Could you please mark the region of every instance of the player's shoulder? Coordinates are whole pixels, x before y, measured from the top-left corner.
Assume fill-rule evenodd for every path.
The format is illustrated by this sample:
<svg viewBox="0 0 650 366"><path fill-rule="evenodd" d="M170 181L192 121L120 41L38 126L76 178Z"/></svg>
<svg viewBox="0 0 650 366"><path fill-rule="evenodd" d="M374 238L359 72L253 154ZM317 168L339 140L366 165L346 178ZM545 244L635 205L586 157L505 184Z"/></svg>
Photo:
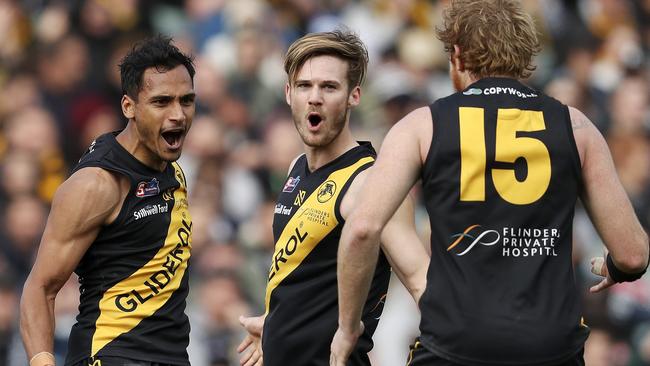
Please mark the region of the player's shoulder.
<svg viewBox="0 0 650 366"><path fill-rule="evenodd" d="M54 200L70 202L77 202L80 204L88 204L93 205L97 204L108 205L116 204L120 201L121 195L123 177L114 173L98 167L84 167L74 172L57 190Z"/></svg>
<svg viewBox="0 0 650 366"><path fill-rule="evenodd" d="M101 135L94 139L85 151L79 160L79 165L83 165L83 163L94 161L99 161L103 160L108 152L113 149L115 142L115 137L114 133L106 133Z"/></svg>
<svg viewBox="0 0 650 366"><path fill-rule="evenodd" d="M293 159L289 166L287 173L287 175L290 175L292 170L293 170L296 165L299 159L306 155L305 154L301 154L299 155Z"/></svg>
<svg viewBox="0 0 650 366"><path fill-rule="evenodd" d="M424 106L415 109L409 113L396 123L394 127L400 129L415 129L416 131L426 124L432 122L432 117L431 110L430 106Z"/></svg>

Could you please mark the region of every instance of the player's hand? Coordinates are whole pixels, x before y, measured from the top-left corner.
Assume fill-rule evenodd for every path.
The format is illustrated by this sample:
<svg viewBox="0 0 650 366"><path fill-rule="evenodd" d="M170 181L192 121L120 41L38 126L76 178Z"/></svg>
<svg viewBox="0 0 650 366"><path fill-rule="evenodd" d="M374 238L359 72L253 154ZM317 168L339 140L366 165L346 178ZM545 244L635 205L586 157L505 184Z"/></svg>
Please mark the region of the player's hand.
<svg viewBox="0 0 650 366"><path fill-rule="evenodd" d="M237 348L237 352L241 354L240 365L245 366L263 366L263 356L261 340L264 322L264 316L252 317L248 317L240 316L239 319L240 324L245 328L248 333L246 337L242 341Z"/></svg>
<svg viewBox="0 0 650 366"><path fill-rule="evenodd" d="M345 366L350 355L355 346L359 336L363 333L364 327L363 322L360 322L359 328L350 332L344 331L339 327L336 332L332 341L329 366Z"/></svg>
<svg viewBox="0 0 650 366"><path fill-rule="evenodd" d="M614 285L615 283L609 275L607 267L605 260L606 254L602 257L596 257L591 259L591 272L596 275L604 277L599 283L591 287L590 290L591 293L596 293L608 288Z"/></svg>

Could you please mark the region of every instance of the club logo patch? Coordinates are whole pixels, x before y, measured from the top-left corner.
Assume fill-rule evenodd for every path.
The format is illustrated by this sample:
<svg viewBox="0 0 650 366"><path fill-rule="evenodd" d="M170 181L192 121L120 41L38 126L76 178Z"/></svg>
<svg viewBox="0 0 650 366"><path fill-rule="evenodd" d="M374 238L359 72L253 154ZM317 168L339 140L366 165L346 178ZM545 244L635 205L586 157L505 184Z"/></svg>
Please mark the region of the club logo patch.
<svg viewBox="0 0 650 366"><path fill-rule="evenodd" d="M328 180L321 185L318 190L317 197L318 202L323 203L327 202L328 201L333 197L336 192L337 187L335 182L331 180Z"/></svg>
<svg viewBox="0 0 650 366"><path fill-rule="evenodd" d="M144 197L148 197L158 195L160 191L158 179L154 178L148 182L142 182L138 183L136 191L136 196L141 198Z"/></svg>

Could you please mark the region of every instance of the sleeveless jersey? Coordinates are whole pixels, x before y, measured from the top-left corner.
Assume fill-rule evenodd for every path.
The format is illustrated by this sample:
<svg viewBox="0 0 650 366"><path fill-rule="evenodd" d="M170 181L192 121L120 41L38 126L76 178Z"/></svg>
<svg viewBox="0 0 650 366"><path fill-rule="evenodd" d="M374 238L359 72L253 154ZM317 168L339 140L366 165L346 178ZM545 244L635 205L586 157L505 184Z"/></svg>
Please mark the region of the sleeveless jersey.
<svg viewBox="0 0 650 366"><path fill-rule="evenodd" d="M557 364L572 357L581 350L589 330L581 321L581 309L572 266L572 224L575 204L582 186L581 167L567 106L510 78L486 78L478 81L463 91L437 101L430 106L434 127L433 139L422 172L425 205L430 216L432 257L427 278L426 290L420 302L422 343L433 352L456 363L468 365L538 365Z"/></svg>
<svg viewBox="0 0 650 366"><path fill-rule="evenodd" d="M337 250L344 221L339 210L341 201L354 178L374 163L375 151L369 143L362 143L329 163L310 173L305 155L297 159L277 200L273 224L275 250L270 268L266 296L266 315L263 336L264 366L325 366L329 365L330 345L338 324ZM347 365L370 365L367 354L373 346L372 337L382 311L390 275L390 266L381 252L363 313L365 329Z"/></svg>
<svg viewBox="0 0 650 366"><path fill-rule="evenodd" d="M81 158L74 171L88 167L97 167L128 177L131 187L114 222L102 228L75 270L79 277L80 287L79 315L70 335L66 365L73 364L83 359L113 356L177 365L189 365L186 349L189 341L189 322L184 312L188 290L188 261L190 257L192 221L188 209L185 177L178 163L169 163L163 172L156 171L140 162L117 142L115 132L100 136Z"/></svg>

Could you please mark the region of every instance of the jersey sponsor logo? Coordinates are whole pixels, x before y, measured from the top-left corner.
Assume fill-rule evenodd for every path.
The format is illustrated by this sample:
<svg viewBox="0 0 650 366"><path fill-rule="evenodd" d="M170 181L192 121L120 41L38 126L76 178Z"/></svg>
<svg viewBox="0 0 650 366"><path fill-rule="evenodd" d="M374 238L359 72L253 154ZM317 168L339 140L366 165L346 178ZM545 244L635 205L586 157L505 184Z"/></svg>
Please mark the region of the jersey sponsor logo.
<svg viewBox="0 0 650 366"><path fill-rule="evenodd" d="M477 88L471 88L463 92L464 95L496 95L505 94L522 98L531 98L538 97L537 93L523 92L512 87L488 87L483 89Z"/></svg>
<svg viewBox="0 0 650 366"><path fill-rule="evenodd" d="M326 210L319 209L312 207L302 207L297 215L298 220L299 219L303 218L310 222L318 225L327 227L330 223L331 215L330 211Z"/></svg>
<svg viewBox="0 0 650 366"><path fill-rule="evenodd" d="M159 183L157 179L153 178L150 182L139 182L137 186L136 192L136 196L141 198L146 197L154 196L160 193Z"/></svg>
<svg viewBox="0 0 650 366"><path fill-rule="evenodd" d="M283 205L283 204L277 203L274 209L274 214L290 215L292 211L293 207L288 207Z"/></svg>
<svg viewBox="0 0 650 366"><path fill-rule="evenodd" d="M300 206L301 206L304 201L306 195L306 191L300 189L294 201L294 205L299 207Z"/></svg>
<svg viewBox="0 0 650 366"><path fill-rule="evenodd" d="M494 230L489 230L483 231L477 234L470 234L474 228L480 228L480 225L471 225L461 233L455 234L451 237L456 239L447 249L447 251L450 251L463 242L465 238L469 238L471 242L466 248L466 249L459 253L456 254L459 256L463 256L469 252L478 244L485 246L490 246L495 245L499 241L500 237L499 233ZM488 238L486 239L486 235Z"/></svg>
<svg viewBox="0 0 650 366"><path fill-rule="evenodd" d="M477 246L491 247L500 244L502 257L508 257L558 256L555 250L555 243L560 239L560 233L559 229L551 228L522 228L504 227L499 230L489 229L482 229L480 225L476 224L468 226L463 232L452 235L451 239L455 239L447 248L448 253L453 251L457 256L463 256L475 250Z"/></svg>
<svg viewBox="0 0 650 366"><path fill-rule="evenodd" d="M482 90L478 88L471 88L463 92L464 95L480 95L482 94Z"/></svg>
<svg viewBox="0 0 650 366"><path fill-rule="evenodd" d="M160 204L148 205L141 209L133 213L133 215L136 221L142 218L148 217L149 216L168 212L169 208L167 202L163 205Z"/></svg>
<svg viewBox="0 0 650 366"><path fill-rule="evenodd" d="M123 312L132 312L158 294L169 284L184 260L183 255L189 243L192 224L182 220L182 227L177 230L178 244L165 256L165 260L161 264L157 271L150 275L142 284L147 287L139 286L126 293L122 293L116 296L114 301L117 308Z"/></svg>
<svg viewBox="0 0 650 366"><path fill-rule="evenodd" d="M323 203L325 203L331 199L334 195L336 193L337 187L336 183L332 180L328 180L321 185L318 190L317 197L318 202Z"/></svg>
<svg viewBox="0 0 650 366"><path fill-rule="evenodd" d="M310 233L306 232L301 232L300 228L304 225L300 225L300 227L295 227L295 232L291 235L285 243L283 247L279 248L275 253L272 262L269 272L269 282L281 268L281 263L286 263L289 257L293 255L297 250L299 245L303 243Z"/></svg>

